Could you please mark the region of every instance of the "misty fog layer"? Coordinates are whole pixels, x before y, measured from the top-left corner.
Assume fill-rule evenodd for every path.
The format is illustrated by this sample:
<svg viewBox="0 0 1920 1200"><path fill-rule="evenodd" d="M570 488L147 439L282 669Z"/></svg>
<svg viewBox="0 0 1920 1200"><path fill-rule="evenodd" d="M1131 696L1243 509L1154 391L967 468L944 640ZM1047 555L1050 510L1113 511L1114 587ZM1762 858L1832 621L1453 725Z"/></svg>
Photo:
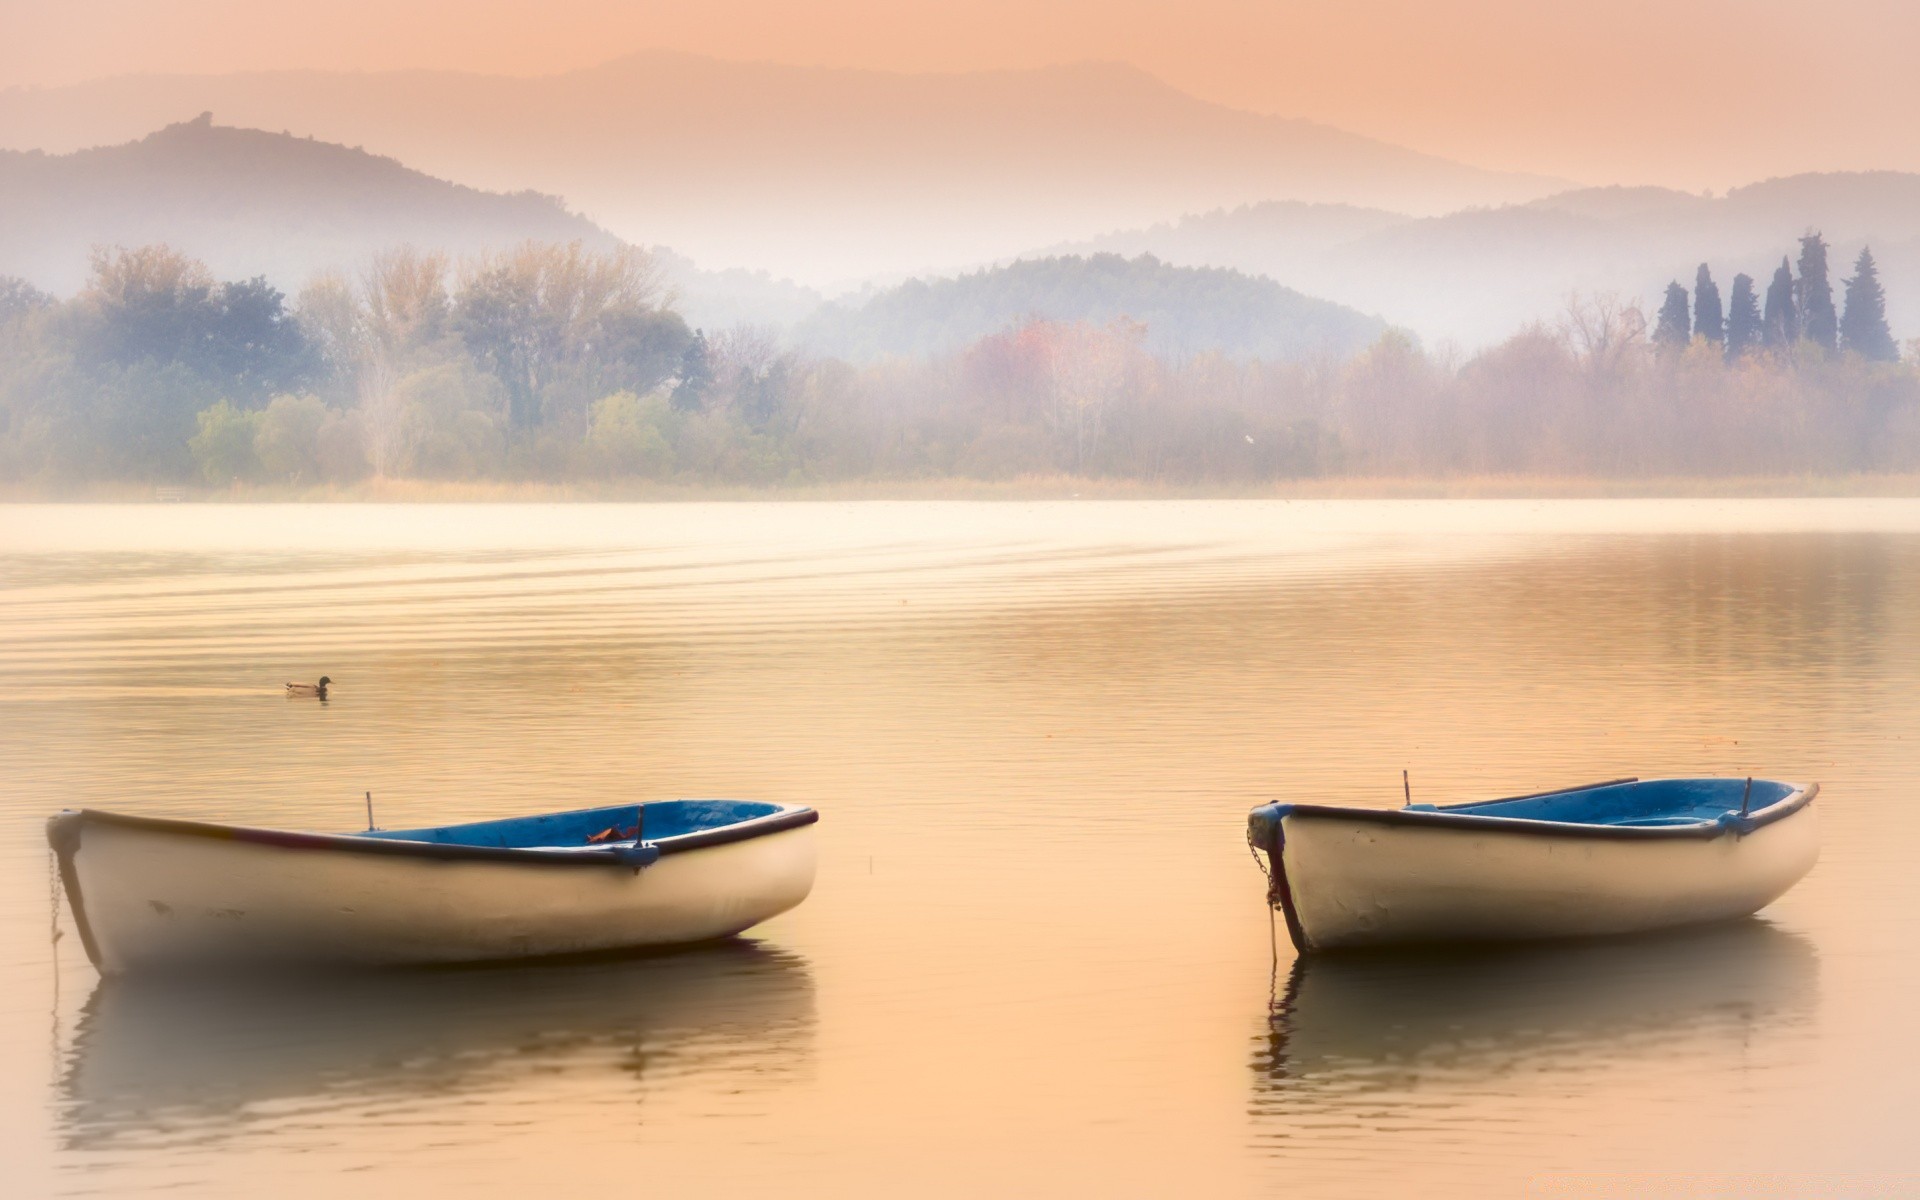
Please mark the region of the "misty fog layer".
<svg viewBox="0 0 1920 1200"><path fill-rule="evenodd" d="M1094 64L1033 70L926 76L735 63L678 54L644 53L553 77L516 78L441 72L262 72L225 76L143 76L44 90L0 92L0 146L57 151L120 142L210 109L221 122L315 137L391 156L435 176L506 193L528 188L556 195L629 242L670 245L708 266L765 269L818 285L992 260L1043 244L1205 209L1277 198L1361 203L1421 214L1536 197L1565 186L1550 179L1485 171L1310 123L1264 116L1198 101L1132 68Z"/></svg>
<svg viewBox="0 0 1920 1200"><path fill-rule="evenodd" d="M1726 276L1767 271L1780 248L1810 229L1820 230L1844 262L1871 244L1895 313L1920 312L1920 175L1872 172L1769 180L1712 199L1658 188L1582 188L1507 206L1420 219L1382 208L1276 200L1179 216L1119 232L1055 242L1025 257L1112 251L1131 258L1146 253L1172 265L1228 268L1383 319L1435 347L1449 342L1469 353L1495 344L1530 322L1555 320L1572 294L1615 294L1649 304L1670 279L1687 278L1705 260ZM351 268L390 247L409 244L464 255L531 241L573 241L606 249L622 239L550 197L524 191L497 193L435 179L405 163L330 143L195 120L175 124L126 144L66 154L0 152L0 189L10 216L0 227L0 273L17 275L46 291L67 296L80 286L91 246L165 243L202 260L223 278L262 275L291 295L318 271ZM696 327L769 326L840 354L852 343L827 315L809 322L831 295L757 267L721 269L663 237L649 236L686 316ZM742 215L739 230L810 246L807 230L774 212ZM840 307L901 281L891 274ZM1082 316L1036 304L1040 316ZM783 193L759 196L772 209L783 203ZM1147 311L1123 314L1156 325Z"/></svg>
<svg viewBox="0 0 1920 1200"><path fill-rule="evenodd" d="M1706 269L1692 294L1674 283L1651 327L1640 308L1604 298L1574 302L1556 328L1532 327L1465 361L1431 354L1395 330L1353 352L1364 319L1294 296L1268 315L1294 333L1269 356L1155 347L1149 327L1129 318L1015 318L970 325L982 302L1015 290L1037 295L1180 288L1173 310L1190 321L1217 300L1229 316L1242 310L1248 277L1111 257L1050 259L962 279L949 287L905 286L864 327L911 342L906 352L855 360L797 350L747 325L709 335L687 325L646 251L537 243L457 261L437 252L389 251L354 275L320 275L292 302L264 280L217 280L203 264L163 247L96 251L86 287L62 302L14 279L0 290L0 477L47 487L115 481L326 488L370 478L794 485L866 479L1077 477L1178 484L1247 485L1336 476L1556 475L1595 478L1908 472L1920 469L1920 364L1899 360L1868 254L1837 293L1825 243L1810 235L1772 277L1762 309L1748 275L1737 275L1726 303ZM859 330L863 309L838 315Z"/></svg>
<svg viewBox="0 0 1920 1200"><path fill-rule="evenodd" d="M1080 477L1236 487L1297 478L1507 474L1623 478L1913 471L1914 369L1897 348L1920 304L1920 177L1886 172L1776 179L1711 198L1655 188L1586 188L1425 218L1366 201L1380 165L1430 202L1475 174L1378 146L1317 177L1345 135L1231 117L1107 68L923 80L725 66L787 91L741 90L727 110L763 140L714 145L685 122L647 126L649 181L606 177L636 204L717 186L701 172L725 167L737 209L706 213L716 231L853 263L810 225L804 170L779 189L746 182L815 143L842 157L834 186L864 197L815 200L848 229L881 210L983 237L995 212L1044 210L1048 191L988 186L1014 167L1168 215L962 271L880 280L837 296L767 271L715 266L677 244L640 247L549 194L452 182L355 146L216 123L208 112L119 145L62 153L0 150L0 349L0 472L32 488L128 481L316 488L387 478L791 485L863 479ZM685 72L709 122L718 63L645 55L564 81L408 76L407 86L459 90L486 120L515 102L492 172L572 162L633 171L636 110L616 102L658 85L652 70ZM1182 213L1174 192L1129 183L1160 136L1218 150L1187 118L1213 129L1264 130L1273 154L1240 183L1292 196ZM167 90L218 86L354 108L331 76L268 74L230 79L153 79L49 93L21 112L37 121L122 119ZM593 158L579 141L535 136L576 109L592 84L618 134ZM914 154L967 149L909 188L884 183L905 162L875 128L937 133ZM1059 150L1060 123L1131 114L1142 136ZM374 77L354 102L375 105L398 78ZM1299 198L1319 177L1337 194L1326 202Z"/></svg>

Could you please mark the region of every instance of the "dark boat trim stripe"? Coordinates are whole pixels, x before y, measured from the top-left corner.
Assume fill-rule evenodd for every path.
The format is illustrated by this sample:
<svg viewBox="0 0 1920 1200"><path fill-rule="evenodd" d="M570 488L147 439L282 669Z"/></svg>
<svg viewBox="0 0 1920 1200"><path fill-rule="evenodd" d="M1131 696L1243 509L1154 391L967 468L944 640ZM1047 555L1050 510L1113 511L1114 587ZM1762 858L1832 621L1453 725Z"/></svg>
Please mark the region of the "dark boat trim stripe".
<svg viewBox="0 0 1920 1200"><path fill-rule="evenodd" d="M61 858L63 875L77 915L81 912L77 882L68 871L72 853L78 850L82 823L95 822L152 832L238 842L292 850L338 852L448 861L512 863L518 865L569 867L632 866L611 850L568 850L564 852L527 848L479 846L300 832L131 815L88 809L66 811L49 822L49 836ZM744 841L817 823L819 812L809 807L794 807L771 815L654 842L662 857ZM92 955L93 948L83 923L82 935ZM71 841L71 849L62 850L61 840Z"/></svg>
<svg viewBox="0 0 1920 1200"><path fill-rule="evenodd" d="M1268 850L1272 873L1274 891L1278 897L1290 938L1298 954L1309 953L1313 948L1298 914L1286 870L1284 855L1285 842L1284 821L1274 821L1272 827L1272 836Z"/></svg>
<svg viewBox="0 0 1920 1200"><path fill-rule="evenodd" d="M95 969L103 971L101 954L91 926L77 876L74 859L80 847L80 812L67 811L49 819L47 826L48 841L57 858L60 876L83 948Z"/></svg>
<svg viewBox="0 0 1920 1200"><path fill-rule="evenodd" d="M1745 833L1782 820L1810 804L1820 791L1818 783L1809 785L1744 819L1741 827L1710 821L1674 826L1618 826L1479 815L1440 809L1377 809L1307 804L1286 805L1282 819L1333 820L1427 828L1455 832L1495 832L1531 837L1640 841L1681 840L1710 840L1732 832Z"/></svg>

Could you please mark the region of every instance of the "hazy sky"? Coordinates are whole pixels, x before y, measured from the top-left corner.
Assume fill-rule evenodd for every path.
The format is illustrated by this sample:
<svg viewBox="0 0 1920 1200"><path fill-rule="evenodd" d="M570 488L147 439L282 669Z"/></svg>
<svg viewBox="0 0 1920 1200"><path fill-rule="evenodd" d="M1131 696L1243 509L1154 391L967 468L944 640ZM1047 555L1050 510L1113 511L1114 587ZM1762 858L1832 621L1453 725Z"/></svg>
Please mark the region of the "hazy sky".
<svg viewBox="0 0 1920 1200"><path fill-rule="evenodd" d="M203 72L285 67L372 69L423 67L535 74L586 66L635 49L660 48L793 63L925 71L1036 65L1091 58L1132 62L1193 93L1238 107L1312 119L1482 165L1549 173L1591 182L1656 182L1691 188L1717 187L1800 170L1887 167L1920 170L1920 135L1909 116L1920 104L1920 4L1902 0L1614 0L1590 3L1520 0L537 0L0 0L0 84L56 84L133 71Z"/></svg>

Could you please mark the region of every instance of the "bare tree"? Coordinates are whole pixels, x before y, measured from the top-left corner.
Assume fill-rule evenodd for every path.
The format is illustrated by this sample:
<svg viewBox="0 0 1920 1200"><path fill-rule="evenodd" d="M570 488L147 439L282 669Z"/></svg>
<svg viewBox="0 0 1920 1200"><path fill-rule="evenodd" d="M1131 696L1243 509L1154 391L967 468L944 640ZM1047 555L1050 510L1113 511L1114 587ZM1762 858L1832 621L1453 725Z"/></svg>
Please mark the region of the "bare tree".
<svg viewBox="0 0 1920 1200"><path fill-rule="evenodd" d="M1587 296L1575 292L1569 298L1561 324L1562 334L1572 351L1595 376L1614 378L1629 366L1644 346L1647 323L1645 315L1637 304L1624 301L1614 293L1601 293Z"/></svg>
<svg viewBox="0 0 1920 1200"><path fill-rule="evenodd" d="M336 274L321 275L309 284L300 297L299 312L341 378L347 382L365 434L367 461L377 475L388 476L408 469L422 434L419 421L395 390L411 368L431 357L446 334L450 304L447 288L449 265L446 255L403 246L378 254L355 284Z"/></svg>
<svg viewBox="0 0 1920 1200"><path fill-rule="evenodd" d="M445 335L450 307L448 292L449 262L444 252L420 252L407 245L377 255L363 279L368 334L379 349L391 357L430 344Z"/></svg>
<svg viewBox="0 0 1920 1200"><path fill-rule="evenodd" d="M655 310L668 298L655 260L644 250L625 246L604 252L591 252L578 241L564 245L528 242L509 252L484 256L465 265L455 303L454 324L477 361L507 385L512 423L519 427L536 423L542 390L608 336L609 317Z"/></svg>

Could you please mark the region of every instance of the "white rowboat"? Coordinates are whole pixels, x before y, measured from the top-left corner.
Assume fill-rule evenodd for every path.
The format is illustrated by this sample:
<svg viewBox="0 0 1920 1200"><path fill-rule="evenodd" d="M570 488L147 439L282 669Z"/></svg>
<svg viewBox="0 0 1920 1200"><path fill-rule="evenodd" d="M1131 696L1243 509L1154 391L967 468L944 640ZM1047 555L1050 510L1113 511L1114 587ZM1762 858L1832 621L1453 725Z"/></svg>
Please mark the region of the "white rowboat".
<svg viewBox="0 0 1920 1200"><path fill-rule="evenodd" d="M1446 806L1417 805L1391 810L1305 804L1270 804L1251 811L1248 840L1268 857L1269 903L1283 911L1292 941L1301 952L1370 945L1550 938L1631 933L1749 916L1784 893L1813 867L1819 848L1817 817L1811 805L1819 785L1711 778L1622 781L1507 799Z"/></svg>
<svg viewBox="0 0 1920 1200"><path fill-rule="evenodd" d="M81 810L63 812L48 820L48 835L86 952L103 975L185 967L249 965L297 969L440 964L599 953L700 942L736 934L799 904L811 889L815 866L812 808L755 802L680 800L418 829L331 836Z"/></svg>

